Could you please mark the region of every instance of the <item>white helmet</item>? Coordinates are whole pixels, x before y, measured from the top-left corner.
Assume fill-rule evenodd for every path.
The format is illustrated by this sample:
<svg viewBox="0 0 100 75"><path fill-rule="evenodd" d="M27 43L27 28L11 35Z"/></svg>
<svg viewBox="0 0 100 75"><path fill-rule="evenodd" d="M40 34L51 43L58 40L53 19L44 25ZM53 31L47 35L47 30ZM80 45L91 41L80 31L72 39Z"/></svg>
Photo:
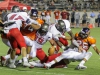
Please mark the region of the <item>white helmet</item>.
<svg viewBox="0 0 100 75"><path fill-rule="evenodd" d="M23 10L27 10L27 7L23 7Z"/></svg>

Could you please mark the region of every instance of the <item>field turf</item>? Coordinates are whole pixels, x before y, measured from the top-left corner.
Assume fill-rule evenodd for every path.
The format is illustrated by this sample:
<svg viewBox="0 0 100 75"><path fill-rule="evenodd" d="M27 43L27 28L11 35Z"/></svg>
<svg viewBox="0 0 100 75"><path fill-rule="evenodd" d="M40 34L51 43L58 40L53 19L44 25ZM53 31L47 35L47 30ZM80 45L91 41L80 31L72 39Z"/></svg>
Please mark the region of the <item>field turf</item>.
<svg viewBox="0 0 100 75"><path fill-rule="evenodd" d="M26 68L21 66L16 68L17 69L10 69L6 67L1 67L1 64L0 67L0 75L100 75L100 56L96 54L92 48L90 48L89 52L90 50L93 54L94 55L90 58L91 59L84 64L88 67L88 68L84 70L74 70L74 69L78 64L80 62L71 62L68 66L68 68L53 68L48 70L44 68L32 68L34 69ZM97 40L96 45L100 51L100 28L94 28L92 29L91 30L91 36L93 36L96 40L96 42ZM5 55L8 49L8 47L3 44L0 38L0 56ZM47 51L50 46L51 45L47 42L43 47L43 48L47 54ZM73 33L79 32L81 29L79 28L72 28ZM67 32L66 35L68 35ZM36 57L35 60L37 60Z"/></svg>

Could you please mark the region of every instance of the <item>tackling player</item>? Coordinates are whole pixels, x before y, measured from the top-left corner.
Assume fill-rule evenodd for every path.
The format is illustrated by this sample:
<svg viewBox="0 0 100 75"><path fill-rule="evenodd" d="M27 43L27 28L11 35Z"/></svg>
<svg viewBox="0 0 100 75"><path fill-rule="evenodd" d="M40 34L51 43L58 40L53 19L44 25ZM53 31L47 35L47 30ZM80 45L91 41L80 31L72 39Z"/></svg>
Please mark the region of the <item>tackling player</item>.
<svg viewBox="0 0 100 75"><path fill-rule="evenodd" d="M10 26L4 27L4 32L7 36L7 38L10 42L11 45L13 49L11 52L11 55L9 67L12 68L16 68L15 64L14 66L15 60L15 54L16 48L20 47L21 48L21 52L23 59L23 65L26 66L30 67L31 66L28 62L26 55L26 44L24 39L21 33L20 32L20 27L22 26L22 22L23 22L27 23L24 25L29 25L29 24L33 27L34 27L39 24L39 23L30 19L26 12L20 12L20 8L17 6L13 6L12 9L12 13L8 14L7 17L7 22L10 23L8 22L13 22L15 23Z"/></svg>
<svg viewBox="0 0 100 75"><path fill-rule="evenodd" d="M55 64L57 62L61 61L63 59L77 60L78 61L82 60L80 63L75 69L85 69L88 67L84 66L84 63L88 60L90 60L88 59L92 56L92 52L88 52L88 51L91 45L95 51L99 56L100 54L100 52L96 46L96 40L92 37L90 35L90 29L88 28L84 28L78 33L76 33L75 38L77 41L79 46L82 46L83 50L79 52L78 48L76 47L72 44L70 45L68 49L61 54L61 55L56 58L54 58L56 59L48 63L43 64L48 68L52 66L51 65Z"/></svg>
<svg viewBox="0 0 100 75"><path fill-rule="evenodd" d="M60 48L62 48L64 51L65 47L64 46L68 46L68 41L66 40L71 39L71 41L75 46L78 46L78 44L74 38L74 35L71 29L70 29L70 24L68 20L58 20L58 23L56 23L50 26L49 30L52 33L54 41L59 45ZM67 36L64 36L64 33L67 32L70 36L69 38ZM80 46L78 47L80 49L82 48ZM62 45L62 44L64 44ZM63 45L65 45L63 46ZM71 38L70 37L71 37Z"/></svg>

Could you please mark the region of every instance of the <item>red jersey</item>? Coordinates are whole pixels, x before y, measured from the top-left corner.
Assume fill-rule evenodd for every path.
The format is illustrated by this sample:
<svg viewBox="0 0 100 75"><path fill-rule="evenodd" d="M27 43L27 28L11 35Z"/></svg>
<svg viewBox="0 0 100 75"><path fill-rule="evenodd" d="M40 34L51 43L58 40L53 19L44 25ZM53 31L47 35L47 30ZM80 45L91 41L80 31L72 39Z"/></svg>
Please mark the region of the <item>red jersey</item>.
<svg viewBox="0 0 100 75"><path fill-rule="evenodd" d="M67 12L61 12L62 19L67 19Z"/></svg>
<svg viewBox="0 0 100 75"><path fill-rule="evenodd" d="M47 16L51 16L51 12L50 11L46 11L45 14Z"/></svg>
<svg viewBox="0 0 100 75"><path fill-rule="evenodd" d="M67 12L61 12L62 19L66 19L69 20L69 13Z"/></svg>
<svg viewBox="0 0 100 75"><path fill-rule="evenodd" d="M54 12L55 18L55 19L59 19L60 17L60 11L56 11Z"/></svg>

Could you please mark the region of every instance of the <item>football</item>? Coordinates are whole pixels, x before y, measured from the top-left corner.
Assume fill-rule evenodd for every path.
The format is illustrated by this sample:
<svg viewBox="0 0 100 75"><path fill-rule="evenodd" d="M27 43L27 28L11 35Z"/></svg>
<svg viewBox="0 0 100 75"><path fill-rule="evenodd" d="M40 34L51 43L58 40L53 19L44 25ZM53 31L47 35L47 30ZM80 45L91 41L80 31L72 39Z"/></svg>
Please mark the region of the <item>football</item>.
<svg viewBox="0 0 100 75"><path fill-rule="evenodd" d="M53 46L49 48L48 51L48 55L50 56L54 54L55 54L56 50L57 49Z"/></svg>

